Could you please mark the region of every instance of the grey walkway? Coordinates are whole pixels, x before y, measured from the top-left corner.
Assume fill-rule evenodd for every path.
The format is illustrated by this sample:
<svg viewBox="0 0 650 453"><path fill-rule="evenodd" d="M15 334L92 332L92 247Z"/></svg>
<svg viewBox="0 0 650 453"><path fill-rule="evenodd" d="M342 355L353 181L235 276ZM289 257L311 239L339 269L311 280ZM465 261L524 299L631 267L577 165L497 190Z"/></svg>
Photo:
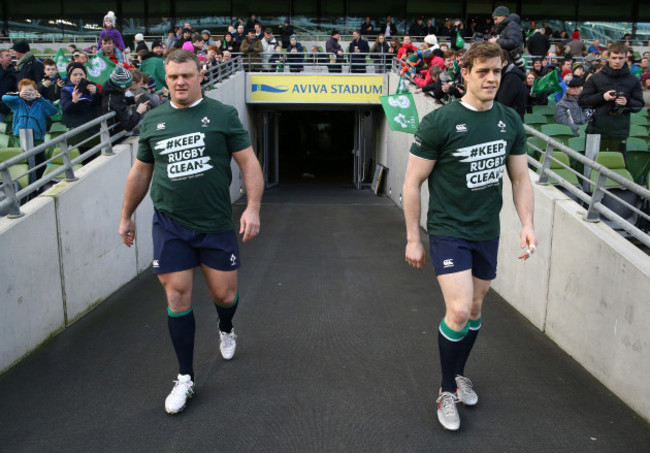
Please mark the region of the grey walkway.
<svg viewBox="0 0 650 453"><path fill-rule="evenodd" d="M477 408L461 408L462 425L460 433L443 432L435 416L435 400L439 384L437 326L444 312L441 297L431 269L415 272L403 261L404 231L401 210L384 198L346 188L321 189L307 186L270 190L264 198L262 236L242 248L243 269L240 273L241 304L234 322L240 339L235 359L227 363L217 355L216 314L198 271L195 287L197 326L195 366L198 393L182 415L166 415L162 404L177 370L168 332L162 288L148 271L0 378L0 452L44 451L89 452L205 452L648 452L650 427L492 291L487 297L483 327L467 370L481 399Z"/></svg>

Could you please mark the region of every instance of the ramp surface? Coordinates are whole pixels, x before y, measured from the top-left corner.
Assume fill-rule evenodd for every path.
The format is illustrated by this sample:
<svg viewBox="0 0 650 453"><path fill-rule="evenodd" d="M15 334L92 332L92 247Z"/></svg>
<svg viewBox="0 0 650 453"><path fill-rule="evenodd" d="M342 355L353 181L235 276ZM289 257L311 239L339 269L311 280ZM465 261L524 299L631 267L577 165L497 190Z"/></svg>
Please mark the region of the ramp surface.
<svg viewBox="0 0 650 453"><path fill-rule="evenodd" d="M404 263L405 234L401 210L386 199L348 188L296 186L272 189L265 196L260 237L242 246L243 266L239 273L241 303L234 321L239 340L235 358L227 363L218 354L217 316L199 270L195 274L194 306L197 323L195 358L197 393L184 412L173 417L165 413L163 403L178 369L167 330L164 294L156 278L148 270L0 378L0 451L135 452L217 451L222 452L415 452L450 451L513 452L648 452L650 427L492 291L487 295L482 329L467 368L481 400L476 408L461 408L461 432L447 433L439 426L434 407L440 380L436 330L445 310L432 268L416 272Z"/></svg>

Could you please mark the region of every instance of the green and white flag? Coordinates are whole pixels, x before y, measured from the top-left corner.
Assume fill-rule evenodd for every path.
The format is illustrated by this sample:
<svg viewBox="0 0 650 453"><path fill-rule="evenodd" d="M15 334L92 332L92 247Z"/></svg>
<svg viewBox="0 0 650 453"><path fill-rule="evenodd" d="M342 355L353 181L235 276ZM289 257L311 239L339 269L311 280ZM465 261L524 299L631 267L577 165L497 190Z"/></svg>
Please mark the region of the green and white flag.
<svg viewBox="0 0 650 453"><path fill-rule="evenodd" d="M90 60L85 65L87 72L88 80L98 85L102 85L109 79L110 75L116 66L116 64L100 55L97 55Z"/></svg>
<svg viewBox="0 0 650 453"><path fill-rule="evenodd" d="M54 59L55 62L60 76L64 78L67 74L66 67L67 69L68 60L65 56L62 49L59 49Z"/></svg>
<svg viewBox="0 0 650 453"><path fill-rule="evenodd" d="M380 100L391 130L404 132L414 134L417 132L419 122L417 109L412 94L408 93L398 93L398 94L386 96L381 96Z"/></svg>
<svg viewBox="0 0 650 453"><path fill-rule="evenodd" d="M540 79L534 81L531 90L532 93L535 94L541 93L545 91L551 91L558 92L563 90L559 83L558 73L557 70L551 70L549 73Z"/></svg>

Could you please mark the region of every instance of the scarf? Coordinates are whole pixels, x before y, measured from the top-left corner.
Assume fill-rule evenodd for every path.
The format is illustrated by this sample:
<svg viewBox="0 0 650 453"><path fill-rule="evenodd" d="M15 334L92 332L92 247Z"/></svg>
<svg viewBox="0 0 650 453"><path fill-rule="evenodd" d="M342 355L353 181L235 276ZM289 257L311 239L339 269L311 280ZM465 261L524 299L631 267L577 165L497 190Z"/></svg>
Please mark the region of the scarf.
<svg viewBox="0 0 650 453"><path fill-rule="evenodd" d="M29 51L17 62L17 66L19 70L21 70L28 60L33 57L33 53L30 51Z"/></svg>

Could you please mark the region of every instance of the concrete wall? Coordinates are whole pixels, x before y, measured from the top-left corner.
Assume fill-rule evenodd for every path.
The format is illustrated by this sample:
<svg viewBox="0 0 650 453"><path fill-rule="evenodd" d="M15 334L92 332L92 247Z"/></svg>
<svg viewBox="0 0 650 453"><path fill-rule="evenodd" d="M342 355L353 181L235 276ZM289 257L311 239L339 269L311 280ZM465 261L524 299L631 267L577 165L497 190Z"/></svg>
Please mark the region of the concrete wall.
<svg viewBox="0 0 650 453"><path fill-rule="evenodd" d="M16 219L0 218L0 255L3 259L0 275L0 285L2 289L0 325L0 372L6 370L49 338L83 315L150 266L153 254L151 223L153 208L150 197L146 196L134 215L137 230L135 246L126 248L117 234L126 178L137 153L137 138L132 138L114 148L115 156L99 156L77 172L78 181L60 183L45 193L21 207L26 216ZM236 107L245 127L250 126L246 109L244 91L244 74L240 73L225 82L220 89L209 92L210 96ZM233 180L230 193L233 201L239 198L243 189L243 182L237 166L233 162Z"/></svg>
<svg viewBox="0 0 650 453"><path fill-rule="evenodd" d="M646 323L650 316L650 258L603 223L588 223L583 220L586 211L553 187L534 184L535 198L535 224L539 245L534 258L524 262L516 258L521 252L519 234L521 226L513 204L511 186L505 173L504 178L504 207L501 213L501 239L498 260L498 275L492 286L501 296L646 420L650 421L650 333ZM377 162L389 167L386 189L387 194L400 207L403 181L412 135L391 131L385 123L377 131ZM415 95L420 118L437 106L422 95ZM422 190L422 208L421 223L425 227L428 190L425 183ZM395 93L397 81L392 73L389 77L390 92ZM536 173L530 172L533 182L537 181Z"/></svg>

